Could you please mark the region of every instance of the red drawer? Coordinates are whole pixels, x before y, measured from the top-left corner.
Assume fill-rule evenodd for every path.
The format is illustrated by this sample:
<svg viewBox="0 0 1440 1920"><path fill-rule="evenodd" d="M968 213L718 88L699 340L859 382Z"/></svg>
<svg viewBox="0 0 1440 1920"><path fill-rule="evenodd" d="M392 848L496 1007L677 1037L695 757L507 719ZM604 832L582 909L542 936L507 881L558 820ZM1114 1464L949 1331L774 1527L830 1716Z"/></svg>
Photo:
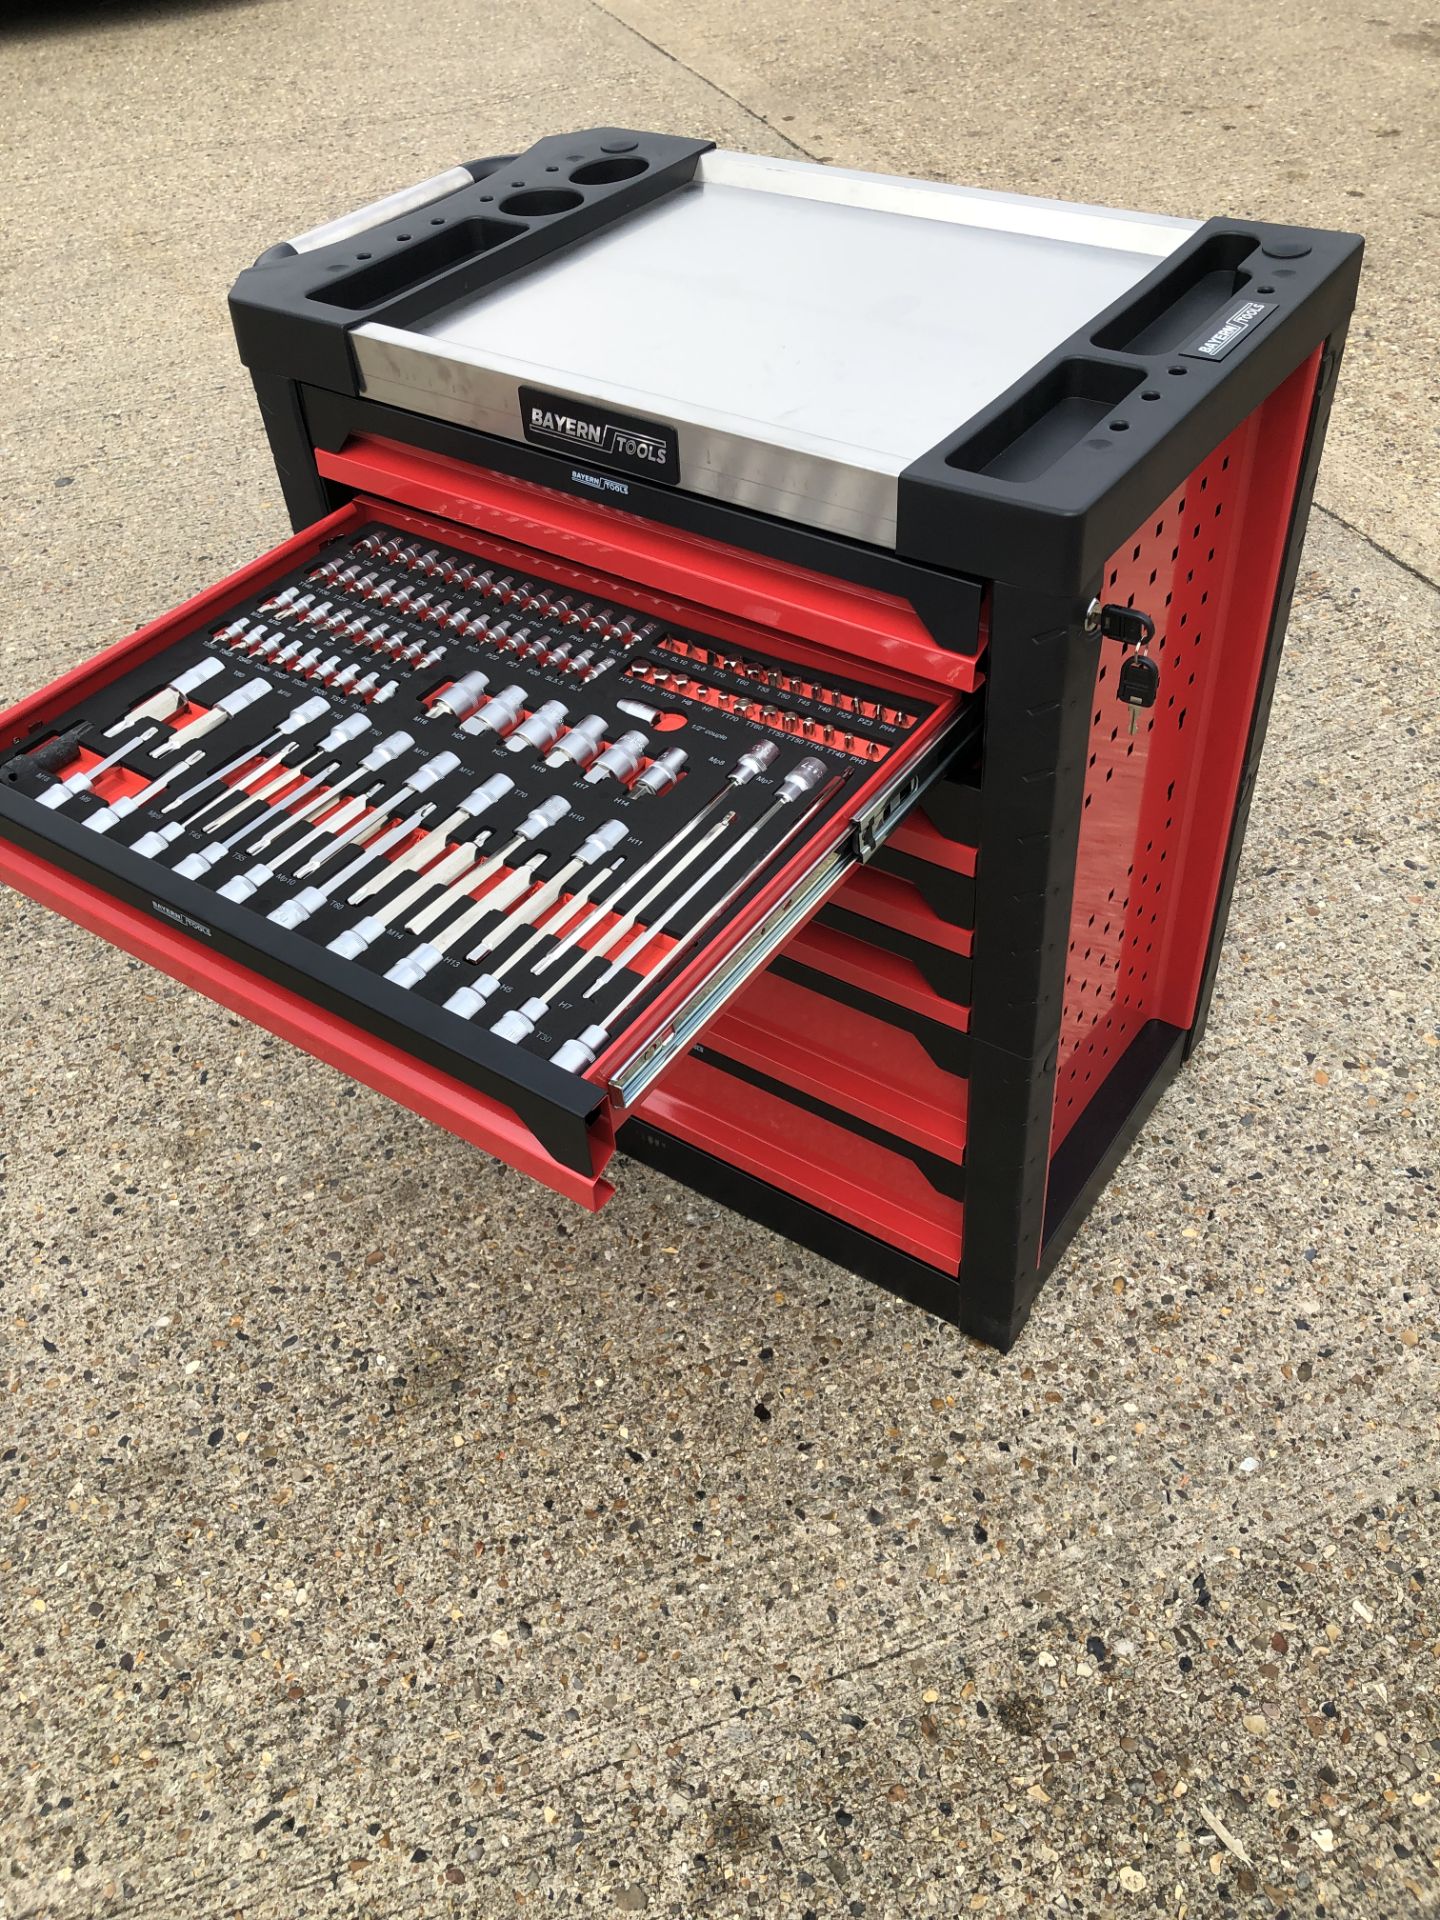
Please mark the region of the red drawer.
<svg viewBox="0 0 1440 1920"><path fill-rule="evenodd" d="M939 1194L912 1160L878 1146L777 1096L724 1073L721 1069L688 1056L636 1108L650 1124L930 1264L953 1271L959 1267L964 1205Z"/></svg>
<svg viewBox="0 0 1440 1920"><path fill-rule="evenodd" d="M853 913L924 943L968 958L972 951L973 933L970 928L957 925L939 916L909 881L867 867L855 871L833 897L833 908Z"/></svg>
<svg viewBox="0 0 1440 1920"><path fill-rule="evenodd" d="M887 848L965 876L975 876L978 852L974 845L952 839L933 824L922 801L915 806L905 820L892 831L886 843Z"/></svg>
<svg viewBox="0 0 1440 1920"><path fill-rule="evenodd" d="M951 688L909 683L888 667L871 669L874 685L893 689L922 718L877 764L835 772L802 832L785 830L754 878L717 899L713 926L697 905L692 935L653 948L611 992L622 1010L582 1065L559 1063L553 1030L517 1040L489 1023L493 1011L523 1005L521 973L479 1021L451 1012L448 998L478 973L440 951L412 993L388 971L390 929L358 958L338 954L320 914L343 909L321 901L307 927L281 920L218 888L224 864L187 874L168 849L143 853L128 829L106 838L87 831L88 809L149 788L153 773L143 731L127 749L131 759L70 810L48 810L44 780L57 778L34 754L61 745L68 774L91 766L112 722L197 658L221 660L219 686L260 676L262 704L230 712L213 780L259 765L280 737L260 715L296 712L314 688L261 655L241 665L219 636L221 622L271 606L281 581L306 581L316 554L377 524L539 580L636 608L681 628L707 619L704 608L683 608L650 586L644 533L604 519L606 560L628 565L623 579L597 575L577 527L594 525L573 505L539 552L382 501L359 499L0 716L8 757L0 787L0 878L592 1208L613 1191L605 1172L627 1096L684 1056L687 1009L698 1022L740 988L800 914L831 898L858 857L855 823L868 810L908 806L916 765L945 742L965 703ZM401 686L375 734L396 727L407 777L432 749L461 738L428 708L461 661L518 676L529 709L555 689L543 672L474 642L469 658L455 642L440 672ZM543 796L562 791L577 821L586 803L608 815L626 799L584 801L586 788L534 756L462 760L452 752L444 809L497 764L515 776L495 818L500 844ZM863 617L830 585L818 607L796 587L797 618L812 632L836 633ZM674 800L659 799L625 812L638 870L650 843L660 849ZM691 765L731 752L722 714L693 729ZM359 696L337 691L319 702L325 728L359 707ZM556 1024L587 1022L577 990L553 1003ZM747 640L759 656L786 643L774 627ZM644 998L644 980L673 950L679 960ZM618 679L585 693L604 711ZM551 873L580 841L546 851ZM748 803L757 821L769 795L762 784ZM772 618L784 582L771 570ZM724 800L719 771L699 775ZM730 616L711 624L739 632ZM622 1090L624 1066L639 1061ZM811 639L794 649L819 654Z"/></svg>
<svg viewBox="0 0 1440 1920"><path fill-rule="evenodd" d="M912 960L813 921L789 942L784 953L796 962L870 992L898 1008L907 1009L961 1031L969 1031L970 1007L935 990Z"/></svg>
<svg viewBox="0 0 1440 1920"><path fill-rule="evenodd" d="M939 1068L912 1033L768 972L749 984L706 1033L706 1048L762 1072L915 1145L959 1163L964 1159L968 1089L965 1079Z"/></svg>

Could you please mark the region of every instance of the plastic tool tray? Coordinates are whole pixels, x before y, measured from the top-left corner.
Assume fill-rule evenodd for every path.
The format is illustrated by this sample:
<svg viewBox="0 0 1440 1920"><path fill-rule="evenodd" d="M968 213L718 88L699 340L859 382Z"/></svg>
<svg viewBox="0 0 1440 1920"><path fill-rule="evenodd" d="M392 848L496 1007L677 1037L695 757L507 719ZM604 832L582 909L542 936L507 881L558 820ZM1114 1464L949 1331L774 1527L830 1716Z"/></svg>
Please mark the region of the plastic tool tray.
<svg viewBox="0 0 1440 1920"><path fill-rule="evenodd" d="M833 671L813 647L787 653L673 619L547 575L543 561L414 515L374 517L356 505L346 527L215 607L159 647L126 642L59 685L79 696L36 727L0 766L0 819L6 837L506 1104L564 1166L591 1176L596 1086L622 1111L725 999L826 896L953 751L960 698L895 677L883 685ZM121 725L132 710L207 661L215 664L176 712ZM251 682L257 697L216 727L208 723L218 705ZM592 855L534 912L537 893L584 849ZM601 904L690 829L608 913ZM479 789L489 804L436 835ZM606 948L553 996L542 997L598 947ZM314 717L284 736L280 730L310 701ZM578 933L562 960L537 972L557 944ZM621 955L626 962L593 997L586 992ZM658 719L625 712L622 701L659 709ZM388 743L389 758L367 769L365 757ZM379 926L404 888L413 899Z"/></svg>

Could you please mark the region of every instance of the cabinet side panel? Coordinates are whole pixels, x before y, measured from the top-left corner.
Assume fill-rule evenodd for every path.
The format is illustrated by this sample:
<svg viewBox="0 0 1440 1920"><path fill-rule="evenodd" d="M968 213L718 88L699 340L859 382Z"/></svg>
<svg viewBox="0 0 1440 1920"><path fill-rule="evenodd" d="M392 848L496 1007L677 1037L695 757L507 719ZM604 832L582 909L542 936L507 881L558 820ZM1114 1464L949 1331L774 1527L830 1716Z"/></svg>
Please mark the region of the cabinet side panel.
<svg viewBox="0 0 1440 1920"><path fill-rule="evenodd" d="M1153 1020L1184 1031L1193 1023L1311 413L1319 350L1216 448L1109 559L1100 598L1149 613L1157 631L1149 652L1161 671L1156 704L1133 714L1116 687L1126 655L1114 641L1101 643L1097 665L1070 929L1051 1143L1052 1152L1062 1144L1137 1036Z"/></svg>

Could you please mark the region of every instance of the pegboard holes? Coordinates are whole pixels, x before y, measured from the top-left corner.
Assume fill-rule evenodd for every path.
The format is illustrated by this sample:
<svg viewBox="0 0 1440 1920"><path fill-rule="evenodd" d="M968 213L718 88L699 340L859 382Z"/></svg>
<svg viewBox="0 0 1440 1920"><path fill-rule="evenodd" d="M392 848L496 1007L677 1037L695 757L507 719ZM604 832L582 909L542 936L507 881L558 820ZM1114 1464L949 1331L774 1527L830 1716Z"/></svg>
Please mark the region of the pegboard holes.
<svg viewBox="0 0 1440 1920"><path fill-rule="evenodd" d="M1222 451L1212 456L1107 566L1108 597L1150 613L1158 629L1150 650L1162 669L1161 701L1141 715L1132 735L1128 711L1114 700L1109 656L1097 665L1057 1071L1054 1139L1058 1142L1154 1011L1156 953L1162 948L1171 895L1165 877L1170 871L1188 764L1180 744L1194 700L1205 696L1207 666L1213 656L1205 617L1227 554L1221 536L1230 487L1231 455ZM1115 843L1127 840L1144 858L1127 864L1123 888L1115 886Z"/></svg>

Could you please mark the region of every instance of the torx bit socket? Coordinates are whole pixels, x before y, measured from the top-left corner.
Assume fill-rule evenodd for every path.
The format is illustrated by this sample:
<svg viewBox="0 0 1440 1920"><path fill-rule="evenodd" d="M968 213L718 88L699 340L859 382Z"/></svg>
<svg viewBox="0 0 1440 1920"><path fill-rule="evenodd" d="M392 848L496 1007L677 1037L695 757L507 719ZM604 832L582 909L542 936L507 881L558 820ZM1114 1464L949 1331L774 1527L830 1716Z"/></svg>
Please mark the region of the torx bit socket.
<svg viewBox="0 0 1440 1920"><path fill-rule="evenodd" d="M158 758L185 750L232 718L272 692L270 682L256 678L227 694L197 720L173 735L154 751L153 757Z"/></svg>
<svg viewBox="0 0 1440 1920"><path fill-rule="evenodd" d="M189 695L216 675L224 671L224 664L220 659L206 658L176 677L154 694L138 703L121 719L105 730L103 737L109 739L146 720L165 720L189 704Z"/></svg>
<svg viewBox="0 0 1440 1920"><path fill-rule="evenodd" d="M617 861L591 873L565 900L540 916L531 935L489 971L479 975L467 986L457 989L444 1003L446 1010L466 1020L474 1017L499 988L505 976L511 972L544 940L556 938L573 922L588 902L622 868L623 862Z"/></svg>
<svg viewBox="0 0 1440 1920"><path fill-rule="evenodd" d="M552 796L537 807L525 818L501 847L463 872L438 899L430 903L406 923L412 932L420 932L441 918L507 861L512 854L558 824L571 810L569 802L560 796Z"/></svg>
<svg viewBox="0 0 1440 1920"><path fill-rule="evenodd" d="M461 763L458 755L446 750L425 763L407 778L403 784L377 806L375 820L360 819L351 824L327 845L323 844L305 865L298 869L297 877L303 877L327 864L347 845L357 841L364 845L383 829L385 816L399 811L407 805L410 799L424 793L457 770Z"/></svg>
<svg viewBox="0 0 1440 1920"><path fill-rule="evenodd" d="M314 695L297 707L261 742L244 750L195 784L170 800L161 811L167 815L195 799L197 795L217 785L232 772L263 755L279 740L290 737L327 715L330 710L329 703L323 696Z"/></svg>

